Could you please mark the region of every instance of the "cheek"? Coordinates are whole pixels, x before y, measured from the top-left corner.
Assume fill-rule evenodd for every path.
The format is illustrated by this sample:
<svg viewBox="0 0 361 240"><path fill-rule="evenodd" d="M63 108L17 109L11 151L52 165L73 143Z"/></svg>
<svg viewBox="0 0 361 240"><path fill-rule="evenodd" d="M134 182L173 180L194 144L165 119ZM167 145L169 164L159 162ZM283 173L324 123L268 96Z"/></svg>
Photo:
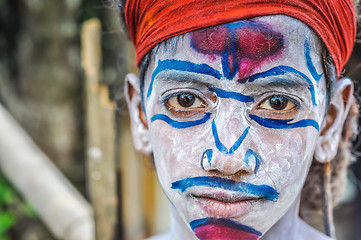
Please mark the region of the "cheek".
<svg viewBox="0 0 361 240"><path fill-rule="evenodd" d="M271 129L268 133L263 135L263 139L267 139L267 141L263 140L261 145L259 143L259 150L264 156L265 161L262 169L261 169L259 174L270 178L275 185L277 189L288 195L298 195L298 192L302 186L303 182L307 175L309 166L311 163L313 154L316 144L317 136L318 136L314 129L300 128L291 130L273 131ZM259 142L261 142L261 134L259 134L256 139ZM291 192L286 189L291 188Z"/></svg>
<svg viewBox="0 0 361 240"><path fill-rule="evenodd" d="M169 183L182 178L199 174L201 167L200 165L203 153L209 144L209 142L211 131L210 127L206 124L186 129L176 129L166 124L159 122L155 122L150 125L150 133L152 137L151 139L156 167L160 180Z"/></svg>

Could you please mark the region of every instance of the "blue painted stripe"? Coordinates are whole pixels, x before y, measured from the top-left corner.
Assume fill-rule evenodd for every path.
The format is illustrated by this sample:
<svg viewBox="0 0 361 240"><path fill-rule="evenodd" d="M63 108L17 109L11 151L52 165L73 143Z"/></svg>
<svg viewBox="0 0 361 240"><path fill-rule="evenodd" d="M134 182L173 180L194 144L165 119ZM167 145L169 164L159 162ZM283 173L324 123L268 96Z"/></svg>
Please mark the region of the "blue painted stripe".
<svg viewBox="0 0 361 240"><path fill-rule="evenodd" d="M202 226L209 225L216 225L225 226L229 228L237 229L241 231L251 233L260 236L262 236L262 233L256 230L251 227L247 226L231 220L230 219L220 218L205 218L201 219L193 220L194 221L190 222L190 226L193 231L197 228Z"/></svg>
<svg viewBox="0 0 361 240"><path fill-rule="evenodd" d="M223 143L220 141L216 125L214 119L212 122L212 132L215 140L215 144L218 150L222 153L226 155L232 155L238 149L249 132L250 126L247 127L242 134L232 146L229 150L225 147Z"/></svg>
<svg viewBox="0 0 361 240"><path fill-rule="evenodd" d="M250 127L249 125L244 131L242 134L233 145L230 149L228 154L232 155L240 146L247 135L249 131Z"/></svg>
<svg viewBox="0 0 361 240"><path fill-rule="evenodd" d="M238 67L239 63L238 63L236 50L234 37L235 33L234 31L231 31L231 38L233 39L231 42L231 48L229 48L225 50L221 60L222 66L223 74L228 80L232 80L237 73L238 71ZM232 59L232 66L229 66L229 55L231 55Z"/></svg>
<svg viewBox="0 0 361 240"><path fill-rule="evenodd" d="M245 21L238 21L236 22L227 23L226 26L229 30L234 31L241 29L239 28L250 27L258 28L262 26L264 26L258 23L249 22Z"/></svg>
<svg viewBox="0 0 361 240"><path fill-rule="evenodd" d="M310 45L308 40L307 37L304 44L305 54L307 66L313 78L317 81L319 81L323 75L323 73L319 74L318 74L316 69L312 61L310 54Z"/></svg>
<svg viewBox="0 0 361 240"><path fill-rule="evenodd" d="M215 140L215 144L218 150L222 153L226 155L228 155L228 150L223 144L220 140L218 134L216 125L214 119L212 122L212 132Z"/></svg>
<svg viewBox="0 0 361 240"><path fill-rule="evenodd" d="M275 189L270 186L266 185L255 185L250 183L242 182L236 182L232 180L213 176L209 177L210 176L201 176L199 177L192 177L173 182L171 186L172 189L180 190L183 194L188 188L195 187L213 187L240 193L245 193L257 196L274 202L278 200L279 193Z"/></svg>
<svg viewBox="0 0 361 240"><path fill-rule="evenodd" d="M298 75L305 79L309 85L309 87L308 88L311 94L312 98L312 102L315 107L317 105L315 97L315 91L314 86L311 80L303 73L291 67L287 66L278 66L264 72L255 74L249 77L247 81L252 82L256 80L261 78L265 78L271 76L276 76L283 75L287 73L293 73Z"/></svg>
<svg viewBox="0 0 361 240"><path fill-rule="evenodd" d="M197 73L202 74L209 75L220 80L222 76L221 73L213 68L206 64L197 64L187 61L176 60L168 59L169 60L159 61L158 60L158 64L156 68L152 74L150 85L148 90L147 97L149 97L152 91L153 87L154 80L155 78L160 72L168 70L173 70L180 71Z"/></svg>
<svg viewBox="0 0 361 240"><path fill-rule="evenodd" d="M294 119L283 120L267 118L262 118L258 116L254 115L249 115L250 118L255 121L262 126L269 128L280 129L288 129L304 127L312 126L313 127L318 131L319 131L319 125L315 120L311 119L304 119L294 123L288 123L290 122L294 120Z"/></svg>
<svg viewBox="0 0 361 240"><path fill-rule="evenodd" d="M211 162L213 154L213 150L211 149L207 149L203 154L203 158L201 159L207 159L210 166L211 166ZM202 168L204 169L203 165L202 163Z"/></svg>
<svg viewBox="0 0 361 240"><path fill-rule="evenodd" d="M249 161L252 156L254 157L255 161L255 175L256 175L258 170L260 166L263 162L262 158L256 153L253 150L249 149L248 149L245 155L245 160L244 160L247 165L249 165Z"/></svg>
<svg viewBox="0 0 361 240"><path fill-rule="evenodd" d="M244 95L240 93L236 92L227 91L217 88L213 88L209 87L209 91L215 92L216 93L218 97L223 98L233 99L238 101L247 103L248 102L253 102L255 101L253 97Z"/></svg>
<svg viewBox="0 0 361 240"><path fill-rule="evenodd" d="M206 113L204 117L201 119L193 121L182 122L176 121L167 116L163 114L159 114L155 115L151 118L151 122L158 120L164 121L173 127L179 129L187 128L195 126L200 125L206 122L210 119L211 113Z"/></svg>

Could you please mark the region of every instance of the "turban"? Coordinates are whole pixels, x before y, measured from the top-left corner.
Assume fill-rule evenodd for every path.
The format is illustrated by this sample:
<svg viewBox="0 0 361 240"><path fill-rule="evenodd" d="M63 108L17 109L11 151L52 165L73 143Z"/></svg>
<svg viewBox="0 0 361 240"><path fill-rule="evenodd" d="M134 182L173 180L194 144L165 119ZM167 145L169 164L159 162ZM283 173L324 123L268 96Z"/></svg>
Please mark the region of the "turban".
<svg viewBox="0 0 361 240"><path fill-rule="evenodd" d="M356 36L356 19L352 0L127 0L125 8L125 15L126 23L130 37L136 49L136 61L138 65L141 60L146 54L150 50L156 45L166 39L178 35L203 28L249 18L270 15L283 14L300 20L312 28L318 35L325 45L331 55L336 67L337 75L339 78L343 68L351 54Z"/></svg>

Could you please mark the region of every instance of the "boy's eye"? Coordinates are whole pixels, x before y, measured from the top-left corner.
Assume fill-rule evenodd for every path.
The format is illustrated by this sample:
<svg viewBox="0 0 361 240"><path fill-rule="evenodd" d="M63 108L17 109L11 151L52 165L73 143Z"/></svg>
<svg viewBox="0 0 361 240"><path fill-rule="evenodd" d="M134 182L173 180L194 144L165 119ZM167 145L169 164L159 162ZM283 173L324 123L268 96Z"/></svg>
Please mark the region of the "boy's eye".
<svg viewBox="0 0 361 240"><path fill-rule="evenodd" d="M279 96L275 95L277 96L272 96L267 99L260 104L258 108L260 110L269 110L284 111L288 111L297 108L297 105L292 101L288 98L284 96Z"/></svg>
<svg viewBox="0 0 361 240"><path fill-rule="evenodd" d="M206 106L205 102L193 94L189 93L179 93L175 95L167 100L167 105L172 108L179 110L189 110L193 109L202 108Z"/></svg>

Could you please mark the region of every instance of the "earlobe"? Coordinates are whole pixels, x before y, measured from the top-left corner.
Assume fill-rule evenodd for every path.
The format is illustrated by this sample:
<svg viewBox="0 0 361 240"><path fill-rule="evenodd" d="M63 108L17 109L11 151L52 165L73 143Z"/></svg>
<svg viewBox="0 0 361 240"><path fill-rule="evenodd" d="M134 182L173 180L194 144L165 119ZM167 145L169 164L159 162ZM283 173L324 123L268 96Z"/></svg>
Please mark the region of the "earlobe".
<svg viewBox="0 0 361 240"><path fill-rule="evenodd" d="M316 148L314 157L318 161L322 163L328 162L332 160L336 155L341 137L344 124L351 107L354 103L355 100L353 94L353 84L351 80L347 78L342 78L335 83L334 90L326 115L321 127L319 140Z"/></svg>
<svg viewBox="0 0 361 240"><path fill-rule="evenodd" d="M124 93L125 94L129 112L131 123L131 128L133 139L133 143L137 151L147 155L151 154L152 148L149 137L149 132L146 118L141 103L141 93L139 85L139 79L137 75L131 73L126 76L125 80L125 84Z"/></svg>

